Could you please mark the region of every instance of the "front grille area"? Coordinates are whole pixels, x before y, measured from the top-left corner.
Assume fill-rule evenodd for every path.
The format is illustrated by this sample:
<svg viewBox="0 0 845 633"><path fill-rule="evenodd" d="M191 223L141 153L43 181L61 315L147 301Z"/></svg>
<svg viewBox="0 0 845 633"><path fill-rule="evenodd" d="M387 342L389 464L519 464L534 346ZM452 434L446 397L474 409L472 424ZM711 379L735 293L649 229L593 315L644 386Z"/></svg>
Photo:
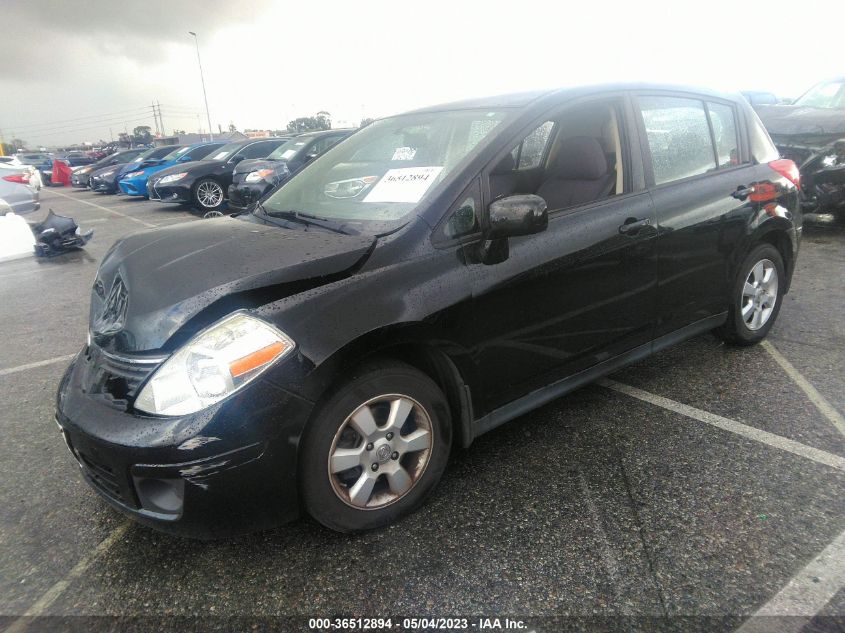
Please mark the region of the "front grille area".
<svg viewBox="0 0 845 633"><path fill-rule="evenodd" d="M137 395L142 384L159 365L163 361L159 358L153 359L119 357L105 352L94 345L90 345L84 357L86 364L86 371L85 388L89 394L102 396L111 406L125 411L129 404Z"/></svg>
<svg viewBox="0 0 845 633"><path fill-rule="evenodd" d="M87 476L96 487L110 497L125 504L126 500L122 492L117 475L109 466L96 462L95 460L81 452L77 452L76 454L80 463L83 467Z"/></svg>

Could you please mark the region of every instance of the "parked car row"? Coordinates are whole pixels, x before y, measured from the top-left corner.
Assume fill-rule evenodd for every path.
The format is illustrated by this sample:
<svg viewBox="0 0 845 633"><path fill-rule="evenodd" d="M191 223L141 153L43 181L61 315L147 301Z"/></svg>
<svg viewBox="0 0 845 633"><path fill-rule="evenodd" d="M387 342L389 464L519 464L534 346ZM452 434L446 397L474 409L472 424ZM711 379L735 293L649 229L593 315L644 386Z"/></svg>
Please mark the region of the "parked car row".
<svg viewBox="0 0 845 633"><path fill-rule="evenodd" d="M120 193L131 196L141 196L158 201L193 205L202 212L216 212L228 204L232 210L241 210L282 184L308 163L351 134L354 130L342 129L307 133L293 136L253 139L231 142L204 142L191 145L158 147L147 150L127 150L110 155L93 164L74 169L71 179L72 186L109 194Z"/></svg>

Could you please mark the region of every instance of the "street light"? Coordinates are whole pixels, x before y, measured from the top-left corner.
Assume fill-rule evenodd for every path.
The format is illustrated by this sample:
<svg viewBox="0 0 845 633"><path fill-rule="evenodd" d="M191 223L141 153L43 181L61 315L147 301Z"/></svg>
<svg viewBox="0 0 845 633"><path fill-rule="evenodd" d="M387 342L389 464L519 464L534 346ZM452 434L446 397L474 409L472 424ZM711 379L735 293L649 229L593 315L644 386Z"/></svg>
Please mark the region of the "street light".
<svg viewBox="0 0 845 633"><path fill-rule="evenodd" d="M196 46L199 67L204 98L205 105L209 128L210 140L213 140L213 134L208 106L207 98L202 69L197 36L195 32L189 31L188 33L194 37Z"/></svg>

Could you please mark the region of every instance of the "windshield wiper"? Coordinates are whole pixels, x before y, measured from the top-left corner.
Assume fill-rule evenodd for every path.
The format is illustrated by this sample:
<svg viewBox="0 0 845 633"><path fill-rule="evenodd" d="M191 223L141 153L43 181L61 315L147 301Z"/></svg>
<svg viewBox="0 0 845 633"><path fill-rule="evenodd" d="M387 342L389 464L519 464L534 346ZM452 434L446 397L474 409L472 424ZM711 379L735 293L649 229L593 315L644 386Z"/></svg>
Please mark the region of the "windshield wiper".
<svg viewBox="0 0 845 633"><path fill-rule="evenodd" d="M284 219L306 225L314 226L342 234L349 235L354 234L345 229L343 224L339 224L328 219L311 214L295 210L277 211L267 212L262 205L261 209L264 214L270 217Z"/></svg>

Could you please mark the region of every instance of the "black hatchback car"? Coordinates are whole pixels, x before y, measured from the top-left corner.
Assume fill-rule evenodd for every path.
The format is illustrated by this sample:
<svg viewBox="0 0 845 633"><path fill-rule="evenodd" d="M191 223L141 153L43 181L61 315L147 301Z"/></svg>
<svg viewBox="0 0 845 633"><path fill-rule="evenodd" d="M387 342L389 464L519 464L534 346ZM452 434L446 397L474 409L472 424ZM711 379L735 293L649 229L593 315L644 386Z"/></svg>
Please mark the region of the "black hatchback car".
<svg viewBox="0 0 845 633"><path fill-rule="evenodd" d="M507 96L434 107L376 121L313 161L249 213L141 232L118 241L103 259L92 289L88 343L74 359L58 389L56 420L86 479L112 505L143 523L176 533L208 537L277 524L306 511L329 528L350 532L384 525L417 508L438 482L452 449L596 378L686 338L708 331L737 346L758 343L772 328L793 274L801 230L796 167L781 159L753 110L741 97L665 86L619 85Z"/></svg>
<svg viewBox="0 0 845 633"><path fill-rule="evenodd" d="M236 165L243 160L265 158L281 145L287 141L290 137L278 137L255 140L236 141L226 144L202 160L180 164L160 171L151 176L147 182L147 189L150 200L190 204L203 213L218 211L224 207L229 186L232 182L232 172Z"/></svg>
<svg viewBox="0 0 845 633"><path fill-rule="evenodd" d="M229 206L231 210L242 210L285 182L305 165L350 135L354 130L344 129L315 132L299 135L280 146L264 159L244 160L237 164L233 171L233 180L228 190Z"/></svg>

